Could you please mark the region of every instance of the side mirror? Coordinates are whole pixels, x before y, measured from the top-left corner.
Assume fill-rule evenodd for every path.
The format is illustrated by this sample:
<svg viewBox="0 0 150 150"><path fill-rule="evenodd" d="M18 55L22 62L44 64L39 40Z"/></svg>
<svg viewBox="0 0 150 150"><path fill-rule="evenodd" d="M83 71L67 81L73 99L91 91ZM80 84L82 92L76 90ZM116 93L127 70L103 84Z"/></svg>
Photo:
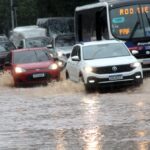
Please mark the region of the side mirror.
<svg viewBox="0 0 150 150"><path fill-rule="evenodd" d="M133 55L135 55L139 53L139 51L135 50L133 50L131 51Z"/></svg>
<svg viewBox="0 0 150 150"><path fill-rule="evenodd" d="M78 56L75 56L71 57L73 61L80 61L79 57Z"/></svg>
<svg viewBox="0 0 150 150"><path fill-rule="evenodd" d="M23 46L19 46L16 48L21 49L23 48Z"/></svg>

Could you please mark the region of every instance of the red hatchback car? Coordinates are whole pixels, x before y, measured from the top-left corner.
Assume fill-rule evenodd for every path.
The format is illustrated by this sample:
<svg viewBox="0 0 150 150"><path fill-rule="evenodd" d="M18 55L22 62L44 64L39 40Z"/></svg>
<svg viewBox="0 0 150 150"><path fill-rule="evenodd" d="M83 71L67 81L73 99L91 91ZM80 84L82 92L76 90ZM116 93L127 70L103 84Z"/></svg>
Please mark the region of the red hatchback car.
<svg viewBox="0 0 150 150"><path fill-rule="evenodd" d="M31 85L36 83L45 84L53 80L57 80L57 82L60 78L60 70L58 65L56 61L52 58L48 49L46 48L32 48L28 49L21 49L13 51L12 50L5 60L5 64L4 69L6 70L10 70L13 77L15 86L22 85L31 84Z"/></svg>

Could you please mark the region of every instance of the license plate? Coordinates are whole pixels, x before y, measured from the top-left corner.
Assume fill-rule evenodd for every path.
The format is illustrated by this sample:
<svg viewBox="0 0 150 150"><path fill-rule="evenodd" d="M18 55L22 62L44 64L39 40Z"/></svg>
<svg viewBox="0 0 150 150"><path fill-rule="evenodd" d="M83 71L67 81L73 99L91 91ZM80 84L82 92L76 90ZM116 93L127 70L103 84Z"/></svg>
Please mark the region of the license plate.
<svg viewBox="0 0 150 150"><path fill-rule="evenodd" d="M33 74L33 78L38 78L45 77L45 74L43 73L39 73L37 74Z"/></svg>
<svg viewBox="0 0 150 150"><path fill-rule="evenodd" d="M118 80L124 79L123 78L123 76L121 75L111 75L113 76L109 76L109 80L113 81Z"/></svg>

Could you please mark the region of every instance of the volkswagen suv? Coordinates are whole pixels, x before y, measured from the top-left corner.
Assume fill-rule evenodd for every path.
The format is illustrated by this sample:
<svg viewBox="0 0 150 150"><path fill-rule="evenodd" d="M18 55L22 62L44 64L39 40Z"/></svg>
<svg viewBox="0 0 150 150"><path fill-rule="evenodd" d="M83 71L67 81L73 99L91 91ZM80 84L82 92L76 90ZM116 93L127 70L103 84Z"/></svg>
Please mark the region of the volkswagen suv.
<svg viewBox="0 0 150 150"><path fill-rule="evenodd" d="M130 83L134 84L139 85L143 82L143 74L141 65L138 61L130 52L124 43L120 41L112 40L101 41L87 42L75 45L72 50L71 55L67 62L66 69L66 78L70 78L72 80L76 82L83 81L85 86L87 90L92 88L96 86L108 86L111 84L115 85L120 84L118 85L125 83L125 84Z"/></svg>

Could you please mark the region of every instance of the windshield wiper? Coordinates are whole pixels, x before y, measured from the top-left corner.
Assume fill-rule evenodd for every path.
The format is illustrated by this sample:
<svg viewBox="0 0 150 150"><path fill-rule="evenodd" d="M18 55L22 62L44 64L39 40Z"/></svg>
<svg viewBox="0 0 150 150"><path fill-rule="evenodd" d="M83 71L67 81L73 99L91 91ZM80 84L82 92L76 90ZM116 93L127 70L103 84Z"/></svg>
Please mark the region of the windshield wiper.
<svg viewBox="0 0 150 150"><path fill-rule="evenodd" d="M149 25L150 27L150 18L148 16L146 12L144 12Z"/></svg>
<svg viewBox="0 0 150 150"><path fill-rule="evenodd" d="M140 20L139 14L137 13L136 13L138 17L136 22L130 35L129 39L132 39L133 35L134 37L135 31L136 31L138 26L141 25Z"/></svg>

